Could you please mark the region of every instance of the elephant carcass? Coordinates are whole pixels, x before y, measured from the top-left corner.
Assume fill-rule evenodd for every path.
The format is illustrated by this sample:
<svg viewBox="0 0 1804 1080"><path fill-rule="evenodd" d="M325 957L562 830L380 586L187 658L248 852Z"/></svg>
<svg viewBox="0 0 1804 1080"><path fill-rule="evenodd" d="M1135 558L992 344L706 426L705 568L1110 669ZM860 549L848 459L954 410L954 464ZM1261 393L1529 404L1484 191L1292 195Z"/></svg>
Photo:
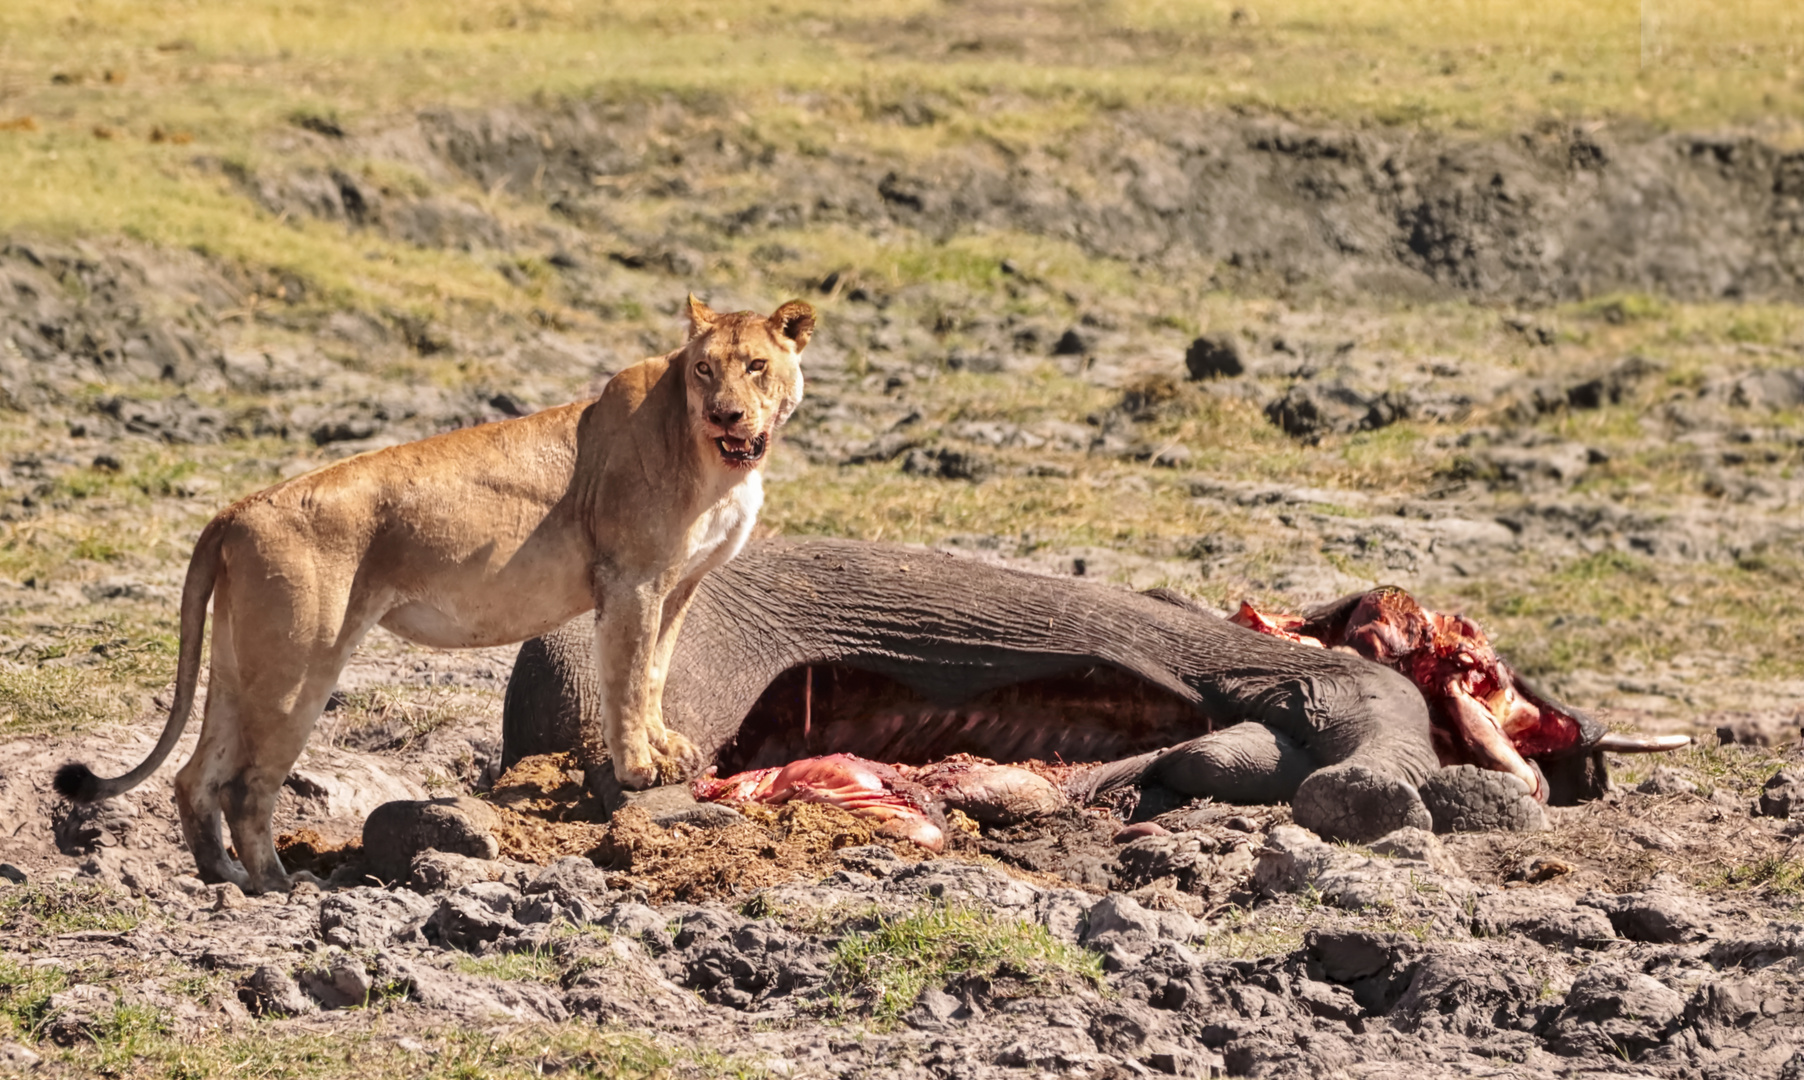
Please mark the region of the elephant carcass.
<svg viewBox="0 0 1804 1080"><path fill-rule="evenodd" d="M1298 822L1334 839L1370 839L1404 825L1433 825L1415 787L1441 768L1423 696L1402 676L1347 652L1302 646L1230 623L1173 595L1144 595L1077 580L1031 574L924 550L850 541L758 542L704 580L678 643L664 694L664 722L688 736L722 775L835 752L888 762L925 763L960 752L1005 761L1114 762L1092 772L1092 788L1132 781L1233 802L1292 802ZM524 645L508 688L504 717L504 765L526 755L577 749L584 724L596 729L590 619ZM1570 801L1601 781L1601 759L1581 745L1567 752L1581 767L1547 768L1553 801ZM1500 797L1528 796L1504 784Z"/></svg>

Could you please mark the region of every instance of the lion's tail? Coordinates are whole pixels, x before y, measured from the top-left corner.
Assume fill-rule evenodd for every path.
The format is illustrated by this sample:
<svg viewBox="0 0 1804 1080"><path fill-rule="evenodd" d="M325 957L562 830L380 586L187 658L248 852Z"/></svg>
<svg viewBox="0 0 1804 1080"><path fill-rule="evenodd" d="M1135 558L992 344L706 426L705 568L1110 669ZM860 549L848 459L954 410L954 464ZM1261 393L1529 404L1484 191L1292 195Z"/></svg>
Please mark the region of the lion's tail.
<svg viewBox="0 0 1804 1080"><path fill-rule="evenodd" d="M200 535L186 575L181 602L179 658L175 697L160 738L149 756L133 770L117 778L101 779L85 764L71 761L58 769L52 782L56 792L76 803L93 803L122 794L138 785L159 767L172 752L185 727L195 695L201 661L207 608L217 577L223 535L228 518L222 515L210 522Z"/></svg>

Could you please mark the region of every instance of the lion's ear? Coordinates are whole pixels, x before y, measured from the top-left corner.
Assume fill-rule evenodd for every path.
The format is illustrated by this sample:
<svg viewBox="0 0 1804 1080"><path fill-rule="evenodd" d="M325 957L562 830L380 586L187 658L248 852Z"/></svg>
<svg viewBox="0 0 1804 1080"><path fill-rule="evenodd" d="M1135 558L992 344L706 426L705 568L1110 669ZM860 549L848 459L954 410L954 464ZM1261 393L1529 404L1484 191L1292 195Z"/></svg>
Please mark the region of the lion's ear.
<svg viewBox="0 0 1804 1080"><path fill-rule="evenodd" d="M718 315L693 294L689 294L687 300L687 313L690 325L690 340L698 337L713 327Z"/></svg>
<svg viewBox="0 0 1804 1080"><path fill-rule="evenodd" d="M791 300L777 309L768 320L772 330L780 336L794 343L796 352L802 351L809 342L815 326L815 312L811 305L801 300Z"/></svg>

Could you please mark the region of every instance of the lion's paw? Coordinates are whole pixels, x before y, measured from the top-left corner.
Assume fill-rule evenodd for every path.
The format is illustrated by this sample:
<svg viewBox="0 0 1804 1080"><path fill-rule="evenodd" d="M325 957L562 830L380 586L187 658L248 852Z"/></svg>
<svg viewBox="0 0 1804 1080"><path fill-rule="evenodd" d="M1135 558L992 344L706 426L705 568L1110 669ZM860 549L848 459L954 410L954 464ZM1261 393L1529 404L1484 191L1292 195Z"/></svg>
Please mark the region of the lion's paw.
<svg viewBox="0 0 1804 1080"><path fill-rule="evenodd" d="M653 766L657 771L660 783L677 783L695 771L700 765L701 754L692 741L679 733L665 730L660 737L653 738Z"/></svg>
<svg viewBox="0 0 1804 1080"><path fill-rule="evenodd" d="M659 784L661 770L658 763L646 749L635 753L629 751L616 756L613 761L614 774L622 787L628 790L642 790Z"/></svg>

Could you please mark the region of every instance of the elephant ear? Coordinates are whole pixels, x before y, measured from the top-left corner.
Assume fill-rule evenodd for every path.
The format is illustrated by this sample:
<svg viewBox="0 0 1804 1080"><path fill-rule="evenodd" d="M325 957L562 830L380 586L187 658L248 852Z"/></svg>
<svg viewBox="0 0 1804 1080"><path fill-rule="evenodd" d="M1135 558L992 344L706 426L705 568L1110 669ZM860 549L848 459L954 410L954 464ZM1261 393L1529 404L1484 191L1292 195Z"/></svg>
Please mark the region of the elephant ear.
<svg viewBox="0 0 1804 1080"><path fill-rule="evenodd" d="M712 329L719 316L693 294L688 294L686 309L690 328L688 340L692 341Z"/></svg>

